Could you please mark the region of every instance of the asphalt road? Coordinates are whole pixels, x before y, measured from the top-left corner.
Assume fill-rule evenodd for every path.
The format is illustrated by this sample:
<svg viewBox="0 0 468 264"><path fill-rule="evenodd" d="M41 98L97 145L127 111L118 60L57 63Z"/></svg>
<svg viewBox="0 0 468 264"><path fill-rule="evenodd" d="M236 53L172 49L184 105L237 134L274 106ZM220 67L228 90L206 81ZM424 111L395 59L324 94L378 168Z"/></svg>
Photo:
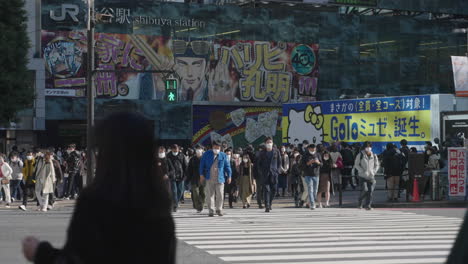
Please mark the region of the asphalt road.
<svg viewBox="0 0 468 264"><path fill-rule="evenodd" d="M406 236L420 235L411 231L415 223L424 222L426 230L418 230L414 232L423 232L430 235L416 238L430 246L443 245L442 249L430 252L433 258L424 256L428 263L438 263L447 253L465 213L465 209L455 208L393 209L377 209L370 212L354 209L331 208L312 211L304 208L300 209L292 208L285 203L278 203L271 214L267 215L255 206L250 209L226 209L226 217L208 218L206 214L196 214L188 203L174 215L176 223L179 241L177 254L178 264L210 263L307 263L312 260L325 263L347 263L343 260L352 261L378 260L372 263L392 263L377 247L377 251L367 257L362 255L368 251L353 251L355 248L345 248L346 243L354 241L366 244L374 242L386 248L399 239L407 240ZM9 210L0 205L0 263L11 264L26 263L21 252L21 239L29 234L51 242L56 247L62 246L65 240L66 230L73 208L73 202L61 201L55 209L46 213L31 211L24 212L17 209L15 205ZM326 223L330 225L326 234L339 234L338 242L343 244L342 252L338 249L329 252L336 256L330 260L327 254L319 259L305 252L314 248L314 243L324 243L316 240L318 230L314 229L314 224ZM369 219L375 222L378 228L380 221L387 221L400 230L389 238L363 240L354 237L353 233L345 234L351 230L361 230L362 226L357 224ZM427 255L418 245L408 240L408 248L414 247L415 251L403 250L397 255L411 262L398 262L400 263L416 263L422 255ZM310 220L312 225L307 232L295 232ZM293 243L298 235L298 242L311 244L306 248L302 249ZM291 242L291 246L286 246L279 251L274 243L282 244ZM336 233L332 230L349 225L349 230ZM229 232L219 238L209 236L218 232ZM234 250L228 245L236 245L241 250ZM247 248L251 241L242 239L252 239L252 248ZM298 256L289 260L284 256ZM267 228L265 232L261 232L261 227ZM258 254L250 252L253 248ZM385 229L376 231L385 233ZM325 251L330 250L323 246ZM416 252L414 257L411 252ZM246 248L244 254L242 248ZM260 239L257 244L256 238Z"/></svg>

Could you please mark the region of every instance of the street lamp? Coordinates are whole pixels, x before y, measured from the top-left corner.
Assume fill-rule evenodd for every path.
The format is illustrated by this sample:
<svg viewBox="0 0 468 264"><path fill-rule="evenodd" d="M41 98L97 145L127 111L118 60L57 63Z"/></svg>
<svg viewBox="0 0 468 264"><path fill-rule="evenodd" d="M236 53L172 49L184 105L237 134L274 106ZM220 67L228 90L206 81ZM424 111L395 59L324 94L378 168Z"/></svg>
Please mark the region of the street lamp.
<svg viewBox="0 0 468 264"><path fill-rule="evenodd" d="M95 157L93 142L94 112L94 95L93 82L94 60L94 0L88 0L87 25L87 93L87 145L87 176L84 182L85 185L91 183L94 175L94 169Z"/></svg>

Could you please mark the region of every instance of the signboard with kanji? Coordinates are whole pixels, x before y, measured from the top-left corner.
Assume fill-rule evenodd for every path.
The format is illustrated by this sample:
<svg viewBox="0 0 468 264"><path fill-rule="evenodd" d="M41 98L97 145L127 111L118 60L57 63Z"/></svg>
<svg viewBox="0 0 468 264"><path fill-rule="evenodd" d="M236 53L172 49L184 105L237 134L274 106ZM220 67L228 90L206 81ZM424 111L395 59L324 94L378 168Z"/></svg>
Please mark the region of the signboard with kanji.
<svg viewBox="0 0 468 264"><path fill-rule="evenodd" d="M448 148L448 161L449 165L448 169L449 189L449 195L452 197L460 196L463 197L466 195L466 175L467 177L466 168L466 152L467 152L465 148Z"/></svg>

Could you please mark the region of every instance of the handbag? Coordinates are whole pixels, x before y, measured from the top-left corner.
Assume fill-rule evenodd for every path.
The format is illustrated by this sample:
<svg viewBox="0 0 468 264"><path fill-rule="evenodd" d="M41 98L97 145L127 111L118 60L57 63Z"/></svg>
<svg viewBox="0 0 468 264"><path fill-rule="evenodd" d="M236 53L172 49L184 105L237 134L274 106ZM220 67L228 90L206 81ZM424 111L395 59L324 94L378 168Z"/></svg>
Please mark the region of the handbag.
<svg viewBox="0 0 468 264"><path fill-rule="evenodd" d="M10 180L6 179L7 178L2 178L1 180L1 184L5 185L10 183Z"/></svg>
<svg viewBox="0 0 468 264"><path fill-rule="evenodd" d="M344 168L343 159L340 157L339 156L336 162L336 165L338 169L342 169Z"/></svg>

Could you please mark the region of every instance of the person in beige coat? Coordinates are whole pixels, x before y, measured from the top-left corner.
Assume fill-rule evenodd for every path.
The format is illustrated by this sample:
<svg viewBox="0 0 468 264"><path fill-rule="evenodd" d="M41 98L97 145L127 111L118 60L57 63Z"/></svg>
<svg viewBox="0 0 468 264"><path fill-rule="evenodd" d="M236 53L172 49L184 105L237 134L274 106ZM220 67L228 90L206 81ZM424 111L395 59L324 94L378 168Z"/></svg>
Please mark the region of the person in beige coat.
<svg viewBox="0 0 468 264"><path fill-rule="evenodd" d="M1 190L3 189L4 193L5 191L6 208L10 208L11 199L10 190L10 181L12 178L12 173L13 171L9 164L5 162L5 156L2 154L0 154L0 199L1 197Z"/></svg>
<svg viewBox="0 0 468 264"><path fill-rule="evenodd" d="M253 183L252 169L253 165L248 154L247 153L242 156L242 161L240 167L240 177L238 181L239 185L239 192L243 205L243 209L250 208L250 204L254 188Z"/></svg>
<svg viewBox="0 0 468 264"><path fill-rule="evenodd" d="M47 211L47 207L49 198L49 194L54 193L54 184L56 180L55 170L51 158L52 155L49 151L45 156L44 161L41 166L37 168L36 181L36 185L35 189L37 198L40 206L38 210Z"/></svg>

